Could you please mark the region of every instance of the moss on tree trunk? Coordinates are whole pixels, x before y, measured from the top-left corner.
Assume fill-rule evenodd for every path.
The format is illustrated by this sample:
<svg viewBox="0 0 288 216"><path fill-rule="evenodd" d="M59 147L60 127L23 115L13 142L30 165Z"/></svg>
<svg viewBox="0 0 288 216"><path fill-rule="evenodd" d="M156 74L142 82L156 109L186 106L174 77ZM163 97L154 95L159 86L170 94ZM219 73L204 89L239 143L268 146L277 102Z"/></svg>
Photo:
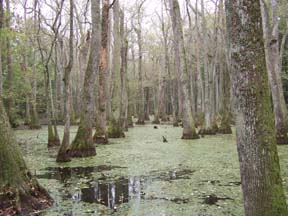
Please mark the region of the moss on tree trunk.
<svg viewBox="0 0 288 216"><path fill-rule="evenodd" d="M92 127L88 128L86 127L81 123L80 123L76 136L71 146L70 153L71 157L84 157L95 156L96 154L96 149L93 142Z"/></svg>
<svg viewBox="0 0 288 216"><path fill-rule="evenodd" d="M120 121L115 121L117 120L113 119L109 121L108 132L108 138L124 138L125 136L124 131L123 133L123 129L120 123Z"/></svg>

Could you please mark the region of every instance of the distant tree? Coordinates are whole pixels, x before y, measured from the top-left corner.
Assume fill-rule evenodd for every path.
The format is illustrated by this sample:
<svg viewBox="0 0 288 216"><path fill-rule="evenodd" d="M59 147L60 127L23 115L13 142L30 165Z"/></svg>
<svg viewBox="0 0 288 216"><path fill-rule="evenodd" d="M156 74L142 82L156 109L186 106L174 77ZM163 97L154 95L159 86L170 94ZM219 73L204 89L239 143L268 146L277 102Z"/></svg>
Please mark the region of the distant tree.
<svg viewBox="0 0 288 216"><path fill-rule="evenodd" d="M119 122L120 126L124 131L128 131L128 103L129 105L128 96L128 75L127 77L128 69L128 49L129 43L127 37L128 32L127 27L125 30L124 21L124 12L122 9L120 12L120 26L121 46L121 63L120 74L121 86L120 91L121 93L120 98L120 102L119 107L120 105L120 111Z"/></svg>
<svg viewBox="0 0 288 216"><path fill-rule="evenodd" d="M107 144L108 142L108 135L106 126L107 122L107 115L106 111L107 101L107 82L108 64L107 60L108 56L107 54L108 50L108 45L109 23L109 11L111 7L110 3L109 5L109 0L104 0L103 3L102 9L101 32L101 49L100 54L99 77L99 87L98 85L99 96L97 116L98 120L98 124L96 127L96 131L94 135L94 141L99 144Z"/></svg>
<svg viewBox="0 0 288 216"><path fill-rule="evenodd" d="M158 109L156 110L153 123L155 124L159 124L160 122L160 117L163 122L167 121L167 117L165 107L165 90L167 82L167 77L169 70L169 62L168 47L168 43L169 25L166 24L164 18L163 6L162 5L161 11L161 15L157 14L160 22L160 26L162 39L163 43L164 54L163 59L164 57L164 69L160 71L159 78L159 88L158 105Z"/></svg>
<svg viewBox="0 0 288 216"><path fill-rule="evenodd" d="M224 1L220 0L218 8L219 8L219 25L223 27L223 29L220 33L220 58L222 55L222 61L220 61L219 89L220 98L218 102L219 110L221 117L221 123L217 132L223 134L232 134L231 123L232 114L231 113L231 75L230 77L231 71L231 65L230 46L227 34L227 31L225 27L225 14Z"/></svg>
<svg viewBox="0 0 288 216"><path fill-rule="evenodd" d="M170 15L172 23L173 33L174 38L173 43L174 43L175 61L176 77L177 75L179 92L180 101L183 102L182 107L182 114L183 130L182 139L198 139L199 137L196 131L193 116L192 117L191 103L189 98L188 87L186 80L188 80L188 69L186 51L185 52L183 33L181 17L179 4L177 0L168 0L170 8Z"/></svg>
<svg viewBox="0 0 288 216"><path fill-rule="evenodd" d="M64 91L66 100L65 105L65 120L64 133L62 143L59 149L56 161L59 162L67 162L71 160L70 155L68 150L70 143L70 133L71 105L71 84L70 78L73 66L74 60L73 46L74 40L74 11L73 13L74 5L73 0L70 0L70 7L69 16L70 26L69 34L70 32L69 41L69 60L67 65L65 68L63 80L64 84Z"/></svg>
<svg viewBox="0 0 288 216"><path fill-rule="evenodd" d="M75 139L72 143L70 153L72 157L83 157L96 155L96 152L93 140L93 118L90 117L94 115L93 102L94 94L96 79L96 73L97 75L100 59L100 43L101 39L100 6L100 0L91 0L92 21L92 30L90 44L91 49L85 74L83 90L82 97L82 110L80 116L80 122Z"/></svg>
<svg viewBox="0 0 288 216"><path fill-rule="evenodd" d="M213 95L214 91L213 80L212 71L209 66L209 61L208 57L209 53L208 44L208 36L207 21L205 15L205 9L204 0L201 0L201 12L202 20L201 25L202 29L203 51L203 56L204 78L204 82L205 86L204 95L204 111L205 117L204 126L201 130L200 133L202 134L206 134L211 135L216 133L216 132L213 127L213 109L214 105L213 100Z"/></svg>
<svg viewBox="0 0 288 216"><path fill-rule="evenodd" d="M64 3L64 0L59 1L61 2L57 2L56 14L53 23L50 27L53 33L52 40L48 50L45 50L41 38L41 30L43 30L41 27L41 10L40 5L35 3L35 11L38 5L38 9L37 13L38 17L37 23L38 21L37 36L36 35L37 40L38 48L40 52L41 59L44 69L45 87L45 91L47 108L46 113L47 111L48 127L48 147L56 146L60 145L60 140L57 128L57 123L55 113L55 107L53 93L51 78L50 63L53 53L56 41L58 37L59 31L61 24L61 15Z"/></svg>
<svg viewBox="0 0 288 216"><path fill-rule="evenodd" d="M138 119L136 124L142 125L145 124L145 98L143 82L143 44L142 25L142 9L143 5L145 2L145 0L143 0L137 5L136 20L136 26L133 21L132 25L137 36L138 54L138 92L140 99L140 101L138 111Z"/></svg>
<svg viewBox="0 0 288 216"><path fill-rule="evenodd" d="M108 126L108 137L111 138L118 138L125 137L122 126L119 121L120 117L121 99L121 48L120 22L120 7L119 0L115 0L113 7L113 36L114 40L113 47L112 68L113 74L112 85L113 83L112 102L112 110L109 121Z"/></svg>

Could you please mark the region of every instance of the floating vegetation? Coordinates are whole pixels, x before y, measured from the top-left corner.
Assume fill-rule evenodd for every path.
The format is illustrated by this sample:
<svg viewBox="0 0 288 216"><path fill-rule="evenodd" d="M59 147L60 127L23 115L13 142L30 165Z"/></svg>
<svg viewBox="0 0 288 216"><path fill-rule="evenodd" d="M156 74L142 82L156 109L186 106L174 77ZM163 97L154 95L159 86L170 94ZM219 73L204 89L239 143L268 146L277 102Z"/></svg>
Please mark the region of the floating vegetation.
<svg viewBox="0 0 288 216"><path fill-rule="evenodd" d="M99 146L95 157L73 159L70 163L60 164L55 162L57 148L48 150L45 141L47 137L47 128L35 131L27 131L23 130L15 132L22 143L21 148L28 165L44 187L48 189L55 202L54 206L42 214L51 216L66 215L111 215L135 215L139 216L162 215L192 215L214 216L243 215L243 204L239 170L239 165L234 135L225 135L207 136L198 140L180 140L182 128L175 128L171 125L159 125L157 131L150 125L138 126L128 131L125 139L111 139L111 145ZM279 146L280 160L283 167L288 167L288 146ZM288 180L287 169L281 169L286 193L288 189L285 184ZM166 137L170 142L163 143L162 136ZM72 136L75 136L76 127L72 127ZM216 204L205 204L205 198L209 203L216 200ZM61 134L63 128L59 127ZM35 137L31 141L30 137Z"/></svg>

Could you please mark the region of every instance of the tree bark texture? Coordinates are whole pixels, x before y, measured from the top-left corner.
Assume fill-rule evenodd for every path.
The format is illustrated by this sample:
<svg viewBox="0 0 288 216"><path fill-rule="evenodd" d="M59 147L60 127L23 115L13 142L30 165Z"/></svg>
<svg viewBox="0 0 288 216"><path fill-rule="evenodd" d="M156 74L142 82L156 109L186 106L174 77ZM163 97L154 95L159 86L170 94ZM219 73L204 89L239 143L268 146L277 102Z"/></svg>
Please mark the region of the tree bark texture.
<svg viewBox="0 0 288 216"><path fill-rule="evenodd" d="M244 196L245 216L281 216L288 215L286 201L280 175L280 169L276 143L275 128L271 106L267 69L266 68L260 2L252 0L228 0L226 3L228 28L231 45L231 51L233 78L234 98L237 100L235 109L236 115L237 146L240 164L240 168L242 188Z"/></svg>

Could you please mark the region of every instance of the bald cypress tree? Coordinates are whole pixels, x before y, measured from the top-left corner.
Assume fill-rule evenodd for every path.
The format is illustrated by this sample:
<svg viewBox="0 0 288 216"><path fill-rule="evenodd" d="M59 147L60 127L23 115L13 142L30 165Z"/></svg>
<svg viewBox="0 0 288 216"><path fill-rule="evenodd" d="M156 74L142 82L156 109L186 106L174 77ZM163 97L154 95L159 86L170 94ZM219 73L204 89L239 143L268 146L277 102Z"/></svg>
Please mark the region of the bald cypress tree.
<svg viewBox="0 0 288 216"><path fill-rule="evenodd" d="M96 155L96 152L93 140L93 120L91 117L93 114L93 104L94 92L96 77L96 73L98 69L100 56L100 41L101 37L100 14L100 0L91 1L92 21L92 26L91 45L91 50L89 56L87 67L85 74L82 99L83 108L80 117L80 124L75 138L71 145L71 149L70 153L72 157L83 157Z"/></svg>
<svg viewBox="0 0 288 216"><path fill-rule="evenodd" d="M275 131L272 108L268 83L268 78L265 60L264 42L262 28L260 1L250 0L228 0L226 5L229 36L231 44L231 53L233 77L234 97L236 100L236 115L237 145L239 157L242 188L244 196L245 216L281 216L288 215L287 207L280 174L279 157L278 159Z"/></svg>
<svg viewBox="0 0 288 216"><path fill-rule="evenodd" d="M98 88L99 92L97 118L98 123L96 127L96 131L93 138L96 143L99 144L107 144L108 142L108 134L106 126L107 120L107 112L106 108L107 104L107 84L108 62L108 54L107 56L108 49L108 45L109 23L109 11L110 9L109 0L104 0L103 3L102 9L101 32L101 49L100 53L99 74L99 84Z"/></svg>
<svg viewBox="0 0 288 216"><path fill-rule="evenodd" d="M191 104L189 97L187 81L186 83L185 80L188 80L188 70L187 59L184 44L184 39L181 18L180 9L179 5L178 0L168 0L170 8L170 15L172 22L173 34L174 38L173 43L174 43L175 61L175 66L176 72L179 91L179 97L181 102L183 102L182 107L182 112L183 132L182 139L195 139L200 138L196 131L195 126L194 120L192 115Z"/></svg>
<svg viewBox="0 0 288 216"><path fill-rule="evenodd" d="M108 135L109 138L118 138L125 137L124 130L121 125L119 120L120 118L121 97L121 46L120 23L120 5L119 0L115 0L114 4L113 5L113 36L114 40L113 49L112 68L113 74L113 80L112 85L113 83L112 105L112 112L109 120Z"/></svg>

